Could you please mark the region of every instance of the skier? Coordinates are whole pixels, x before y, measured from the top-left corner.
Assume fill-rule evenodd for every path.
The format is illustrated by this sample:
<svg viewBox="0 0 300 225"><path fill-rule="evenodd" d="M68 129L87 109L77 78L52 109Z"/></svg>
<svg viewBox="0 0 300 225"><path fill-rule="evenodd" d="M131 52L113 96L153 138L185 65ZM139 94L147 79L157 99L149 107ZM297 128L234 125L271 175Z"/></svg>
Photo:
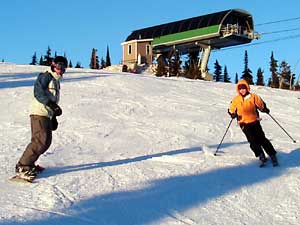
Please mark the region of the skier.
<svg viewBox="0 0 300 225"><path fill-rule="evenodd" d="M270 141L266 138L263 130L261 126L259 115L257 108L262 112L269 114L270 111L267 107L264 101L257 95L253 93L250 93L250 87L245 80L240 80L236 86L236 90L238 94L231 102L228 112L232 119L237 118L237 120L250 145L251 150L254 152L255 156L259 158L262 167L266 163L267 159L264 152L265 151L270 157L274 166L278 165L277 157L276 156L276 152L273 146Z"/></svg>
<svg viewBox="0 0 300 225"><path fill-rule="evenodd" d="M62 115L62 110L58 105L60 93L60 81L67 67L67 62L66 57L58 56L51 62L50 70L43 73L40 73L35 82L34 87L34 97L31 104L31 110L30 114L31 124L31 135L32 133L31 141L26 148L23 154L16 165L15 170L17 177L25 180L32 181L43 168L35 164L41 154L43 154L50 147L52 140L52 131L57 129L58 123L56 117Z"/></svg>

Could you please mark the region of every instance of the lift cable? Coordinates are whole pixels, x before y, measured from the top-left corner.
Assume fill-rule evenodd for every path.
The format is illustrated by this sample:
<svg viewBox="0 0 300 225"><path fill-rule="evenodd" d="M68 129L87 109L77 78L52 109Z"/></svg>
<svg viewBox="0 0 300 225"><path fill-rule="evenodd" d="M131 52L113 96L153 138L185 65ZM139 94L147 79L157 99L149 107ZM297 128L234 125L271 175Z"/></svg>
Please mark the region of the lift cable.
<svg viewBox="0 0 300 225"><path fill-rule="evenodd" d="M281 30L270 32L266 32L258 33L262 35L267 35L271 34L280 33L294 31L300 30L300 27L296 28L290 29Z"/></svg>
<svg viewBox="0 0 300 225"><path fill-rule="evenodd" d="M257 24L254 26L259 26L272 24L277 23L291 21L295 20L299 20L300 18L300 17L296 17L294 18L285 19L281 20L275 21L263 23Z"/></svg>
<svg viewBox="0 0 300 225"><path fill-rule="evenodd" d="M271 40L259 42L257 43L246 44L237 46L227 47L229 48L224 48L216 50L213 51L220 51L229 50L237 48L242 48L252 46L264 44L269 43L285 40L292 39L300 38L300 34L296 34L298 35L292 35L284 37Z"/></svg>

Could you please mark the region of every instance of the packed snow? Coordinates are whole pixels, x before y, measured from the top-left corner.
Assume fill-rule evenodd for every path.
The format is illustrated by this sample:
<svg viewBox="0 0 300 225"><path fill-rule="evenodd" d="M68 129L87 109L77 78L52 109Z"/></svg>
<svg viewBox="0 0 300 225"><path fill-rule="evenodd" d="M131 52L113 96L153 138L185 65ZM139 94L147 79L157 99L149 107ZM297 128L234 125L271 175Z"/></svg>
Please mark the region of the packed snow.
<svg viewBox="0 0 300 225"><path fill-rule="evenodd" d="M230 101L236 94L234 84L212 82L179 78L158 78L149 74L142 75L109 71L82 69L68 69L61 84L61 106L64 114L58 118L59 128L53 134L53 142L48 151L37 162L47 168L32 184L13 183L7 180L14 174L14 167L31 138L29 114L29 107L33 92L33 84L39 72L44 72L47 68L40 66L19 65L0 63L0 93L1 105L0 128L0 160L1 164L0 177L0 225L186 225L298 225L300 221L300 151L299 147L300 135L300 92L251 86L253 92L261 96L267 104L272 115L297 143L293 143L290 137L266 114L261 113L261 124L266 134L278 152L279 167L272 167L270 160L265 168L259 168L258 163L237 123L232 123L219 150L218 156L213 156L230 121L227 111Z"/></svg>

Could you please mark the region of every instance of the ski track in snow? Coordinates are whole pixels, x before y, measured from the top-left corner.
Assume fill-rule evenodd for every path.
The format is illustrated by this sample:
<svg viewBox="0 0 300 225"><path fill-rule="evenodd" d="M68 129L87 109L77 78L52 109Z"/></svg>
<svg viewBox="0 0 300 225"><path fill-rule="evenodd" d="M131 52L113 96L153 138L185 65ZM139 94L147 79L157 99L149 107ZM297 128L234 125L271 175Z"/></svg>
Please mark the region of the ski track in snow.
<svg viewBox="0 0 300 225"><path fill-rule="evenodd" d="M253 91L261 95L268 105L272 114L292 135L297 140L296 144L292 143L279 127L265 114L261 114L263 129L278 151L279 167L273 168L269 160L265 168L258 168L258 163L249 149L249 145L237 124L233 122L219 150L218 156L213 155L230 121L226 111L229 103L234 94L234 84L228 84L171 78L157 78L150 75L138 75L81 69L70 69L66 74L62 86L61 104L64 114L58 118L60 128L53 133L53 142L51 147L38 161L47 168L33 184L16 184L6 181L14 172L14 166L30 139L30 127L28 113L28 105L32 96L32 85L38 72L44 71L44 67L32 66L8 65L0 63L0 102L5 105L0 121L0 161L2 165L0 188L0 225L35 225L49 224L78 225L133 225L187 225L226 225L231 224L262 225L299 225L300 215L300 160L299 141L300 117L299 104L287 99L287 95L296 98L300 93L267 88L253 87Z"/></svg>

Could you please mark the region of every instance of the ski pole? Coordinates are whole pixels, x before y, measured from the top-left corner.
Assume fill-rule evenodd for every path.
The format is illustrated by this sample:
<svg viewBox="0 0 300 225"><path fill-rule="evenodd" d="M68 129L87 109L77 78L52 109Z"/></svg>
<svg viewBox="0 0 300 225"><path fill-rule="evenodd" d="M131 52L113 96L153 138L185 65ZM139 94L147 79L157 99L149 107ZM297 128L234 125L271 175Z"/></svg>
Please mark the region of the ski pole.
<svg viewBox="0 0 300 225"><path fill-rule="evenodd" d="M284 128L279 124L271 114L267 114L273 119L273 121L277 123L277 124L288 136L294 143L296 143L296 139L295 141Z"/></svg>
<svg viewBox="0 0 300 225"><path fill-rule="evenodd" d="M216 156L220 146L221 146L222 143L229 129L229 127L230 127L232 122L234 118L233 117L230 121L228 126L221 140L221 141L218 146L214 154Z"/></svg>

